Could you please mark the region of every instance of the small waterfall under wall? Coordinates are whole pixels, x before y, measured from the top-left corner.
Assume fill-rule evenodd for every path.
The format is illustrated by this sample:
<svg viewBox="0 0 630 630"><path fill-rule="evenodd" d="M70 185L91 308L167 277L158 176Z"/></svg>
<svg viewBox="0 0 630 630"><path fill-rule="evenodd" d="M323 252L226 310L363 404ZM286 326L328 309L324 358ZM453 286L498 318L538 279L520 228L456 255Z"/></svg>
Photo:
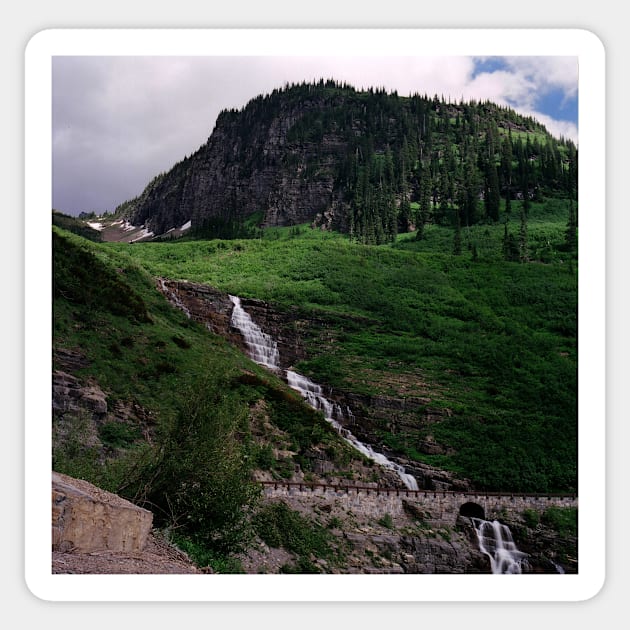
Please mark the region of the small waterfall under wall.
<svg viewBox="0 0 630 630"><path fill-rule="evenodd" d="M490 558L492 574L522 574L523 564L528 555L518 550L508 526L496 520L490 521L477 518L470 518L477 534L480 550Z"/></svg>
<svg viewBox="0 0 630 630"><path fill-rule="evenodd" d="M418 487L416 479L411 475L406 473L402 466L391 461L383 455L375 451L369 446L362 443L349 431L341 425L340 421L346 417L340 405L332 402L324 397L321 386L292 370L285 370L284 376L289 386L300 393L310 406L323 412L326 419L349 444L370 459L388 469L395 471L408 489L417 491ZM231 319L231 325L240 331L247 344L250 358L257 363L277 373L282 373L279 354L276 343L272 337L262 331L242 307L240 298L230 295L229 297L234 306ZM352 417L352 412L348 407L346 411L348 418Z"/></svg>

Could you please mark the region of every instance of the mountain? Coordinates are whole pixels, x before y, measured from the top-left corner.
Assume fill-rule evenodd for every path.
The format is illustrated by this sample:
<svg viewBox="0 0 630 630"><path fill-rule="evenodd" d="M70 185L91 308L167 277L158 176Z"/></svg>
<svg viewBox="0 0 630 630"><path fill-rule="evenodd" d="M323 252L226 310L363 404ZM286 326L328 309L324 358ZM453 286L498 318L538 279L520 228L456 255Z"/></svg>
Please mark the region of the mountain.
<svg viewBox="0 0 630 630"><path fill-rule="evenodd" d="M417 95L409 98L322 81L286 87L255 99L239 111L223 111L206 145L154 179L140 195L103 217L83 217L83 226L53 212L53 470L97 485L153 512L155 522L201 566L229 572L488 572L469 518L507 518L506 514L454 503L447 522L437 494L506 493L518 547L546 557L530 569L575 571L575 507L542 511L530 503L511 504L515 493L577 493L577 150L571 142L551 137L539 123L491 103L453 103ZM269 370L250 360L247 339L274 341L279 355ZM409 504L410 476L437 500L426 509ZM340 486L365 487L360 502L349 492L328 502L313 491L324 484L334 495ZM371 445L397 467L378 466L358 445ZM543 524L563 535L542 534Z"/></svg>
<svg viewBox="0 0 630 630"><path fill-rule="evenodd" d="M98 242L102 240L101 235L99 230L93 227L96 223L91 224L82 219L83 217L76 218L57 211L53 209L52 214L52 224L65 230L72 232L92 241Z"/></svg>
<svg viewBox="0 0 630 630"><path fill-rule="evenodd" d="M436 97L420 96L403 97L380 89L363 91L331 81L293 85L254 98L243 109L222 111L207 142L196 151L153 179L139 196L118 206L116 213L160 236L191 221L191 233L208 237L245 236L258 228L309 223L347 233L366 243L390 242L399 233L421 228L428 222L469 225L484 221L498 221L500 199L541 199L543 195L574 196L577 185L577 151L573 142L552 137L541 124L510 109L487 102L450 103Z"/></svg>

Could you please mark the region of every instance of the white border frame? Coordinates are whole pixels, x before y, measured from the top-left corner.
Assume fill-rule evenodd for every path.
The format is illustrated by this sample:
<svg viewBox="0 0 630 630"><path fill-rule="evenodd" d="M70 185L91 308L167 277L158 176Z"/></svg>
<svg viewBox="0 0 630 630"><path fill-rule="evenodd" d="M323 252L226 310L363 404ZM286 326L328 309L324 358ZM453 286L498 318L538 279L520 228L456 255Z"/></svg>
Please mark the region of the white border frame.
<svg viewBox="0 0 630 630"><path fill-rule="evenodd" d="M32 593L43 600L58 601L376 602L455 601L583 601L597 595L605 581L605 264L605 51L600 39L587 30L565 29L236 29L91 29L39 31L29 42L25 52L25 415L25 580ZM579 314L579 574L571 575L253 575L52 575L51 571L50 478L51 437L50 433L51 321L42 326L42 314L51 313L51 246L49 218L52 205L51 80L52 57L59 55L146 55L169 56L322 55L358 56L557 55L579 57L579 215L580 219Z"/></svg>

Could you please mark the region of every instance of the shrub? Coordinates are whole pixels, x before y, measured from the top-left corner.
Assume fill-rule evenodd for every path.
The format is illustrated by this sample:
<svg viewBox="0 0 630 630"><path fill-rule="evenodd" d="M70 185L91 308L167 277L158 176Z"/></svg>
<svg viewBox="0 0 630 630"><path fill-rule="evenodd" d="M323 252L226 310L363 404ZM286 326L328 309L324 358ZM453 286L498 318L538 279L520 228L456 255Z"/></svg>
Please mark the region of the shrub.
<svg viewBox="0 0 630 630"><path fill-rule="evenodd" d="M275 460L272 447L268 444L265 444L254 447L253 458L254 466L263 470L269 470L273 467Z"/></svg>
<svg viewBox="0 0 630 630"><path fill-rule="evenodd" d="M393 521L391 515L388 513L378 520L378 524L388 529L392 529L393 527Z"/></svg>
<svg viewBox="0 0 630 630"><path fill-rule="evenodd" d="M285 503L280 501L266 506L257 512L253 519L255 530L262 540L271 547L283 548L299 556L298 564L304 573L316 568L309 562L309 557L313 555L318 558L327 559L333 558L336 554L332 547L332 541L331 534L325 528L306 519L297 512L289 508Z"/></svg>
<svg viewBox="0 0 630 630"><path fill-rule="evenodd" d="M179 347L183 349L189 349L191 346L189 342L185 339L177 335L173 335L175 336L172 336L172 341Z"/></svg>
<svg viewBox="0 0 630 630"><path fill-rule="evenodd" d="M99 437L104 444L112 448L125 448L130 446L142 436L138 428L120 422L112 421L104 424L98 430Z"/></svg>
<svg viewBox="0 0 630 630"><path fill-rule="evenodd" d="M540 520L540 514L536 510L530 509L525 509L522 514L524 520L526 525L531 528L535 528L539 524Z"/></svg>
<svg viewBox="0 0 630 630"><path fill-rule="evenodd" d="M224 372L221 365L201 366L201 376L190 384L171 423L159 437L158 458L145 470L147 489L144 499L154 507L158 508L161 519L170 525L181 528L184 535L195 543L219 555L233 554L245 548L249 539L249 515L260 489L251 481L244 448L238 438L240 426L246 417L246 407L234 396L228 396L230 375Z"/></svg>
<svg viewBox="0 0 630 630"><path fill-rule="evenodd" d="M577 508L568 508L550 507L544 511L541 517L541 522L547 526L555 530L561 536L577 536Z"/></svg>

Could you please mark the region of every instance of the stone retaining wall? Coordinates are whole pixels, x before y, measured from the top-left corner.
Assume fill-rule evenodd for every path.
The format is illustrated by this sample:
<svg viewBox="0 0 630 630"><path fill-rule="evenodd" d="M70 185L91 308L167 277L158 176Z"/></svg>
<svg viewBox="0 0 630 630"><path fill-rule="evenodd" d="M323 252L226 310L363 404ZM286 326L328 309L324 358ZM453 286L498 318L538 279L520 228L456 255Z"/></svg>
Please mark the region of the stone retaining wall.
<svg viewBox="0 0 630 630"><path fill-rule="evenodd" d="M545 495L500 495L452 492L407 491L403 489L378 489L326 486L316 486L284 484L264 485L265 495L270 498L315 497L337 502L347 509L374 518L379 518L387 514L397 516L403 513L405 504L411 507L416 514L433 527L454 526L461 509L465 504L473 504L483 510L482 518L489 520L521 516L524 510L531 509L541 512L550 507L577 507L578 497Z"/></svg>

